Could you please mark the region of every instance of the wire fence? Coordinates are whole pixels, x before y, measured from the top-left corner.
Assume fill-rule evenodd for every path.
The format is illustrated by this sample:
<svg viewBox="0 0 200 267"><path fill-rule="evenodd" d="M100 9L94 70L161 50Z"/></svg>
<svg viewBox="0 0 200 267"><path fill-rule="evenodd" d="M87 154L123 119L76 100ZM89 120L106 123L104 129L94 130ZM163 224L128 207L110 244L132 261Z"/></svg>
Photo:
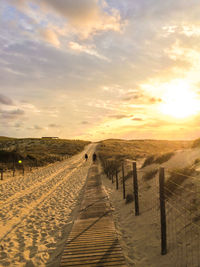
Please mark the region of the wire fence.
<svg viewBox="0 0 200 267"><path fill-rule="evenodd" d="M191 175L173 171L166 171L166 175L165 190L165 196L166 212L168 235L168 249L174 252L174 256L176 259L176 266L200 266L200 204L200 189L200 179L196 176ZM193 171L191 169L191 174Z"/></svg>
<svg viewBox="0 0 200 267"><path fill-rule="evenodd" d="M20 160L21 162L20 164L19 161L11 162L0 162L0 181L4 181L13 178L14 180L14 177L23 176L26 174L30 174L40 168L48 168L49 164L60 163L58 162L63 161L69 158L69 156L64 156L60 157L59 161L51 162L44 164L44 165L37 161L37 160L33 162L28 162L28 165L26 161L24 164L24 161Z"/></svg>
<svg viewBox="0 0 200 267"><path fill-rule="evenodd" d="M104 170L110 180L116 184L116 189L121 191L122 197L128 202L131 198L134 202L133 215L139 216L145 213L151 213L149 224L151 227L150 231L153 231L155 235L159 235L160 243L158 248L161 255L166 255L172 266L181 267L185 266L190 267L200 267L200 179L199 175L195 170L194 166L190 168L184 168L178 171L171 171L163 168L146 171L141 168L137 170L136 162L126 160L122 162L107 161L102 163Z"/></svg>

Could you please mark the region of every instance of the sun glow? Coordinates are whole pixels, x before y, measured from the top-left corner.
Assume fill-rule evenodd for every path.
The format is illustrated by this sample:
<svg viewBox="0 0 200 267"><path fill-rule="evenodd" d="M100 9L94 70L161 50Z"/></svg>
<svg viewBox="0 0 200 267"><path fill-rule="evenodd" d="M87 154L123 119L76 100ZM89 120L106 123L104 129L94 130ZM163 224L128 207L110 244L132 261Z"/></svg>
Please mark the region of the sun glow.
<svg viewBox="0 0 200 267"><path fill-rule="evenodd" d="M195 93L191 90L187 84L184 83L180 83L182 84L171 85L167 88L165 93L162 97L163 101L160 106L160 109L164 114L169 115L176 118L186 118L193 115L197 114L198 113L200 104Z"/></svg>

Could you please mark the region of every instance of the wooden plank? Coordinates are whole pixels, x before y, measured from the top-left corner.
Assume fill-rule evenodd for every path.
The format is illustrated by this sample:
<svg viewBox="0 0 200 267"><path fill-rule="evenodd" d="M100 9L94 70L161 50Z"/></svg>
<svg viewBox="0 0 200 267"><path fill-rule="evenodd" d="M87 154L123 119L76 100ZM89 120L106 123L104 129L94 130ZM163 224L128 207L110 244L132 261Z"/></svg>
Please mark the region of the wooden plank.
<svg viewBox="0 0 200 267"><path fill-rule="evenodd" d="M106 262L108 263L104 263L103 266L101 262L100 264L96 263L85 264L83 263L84 264L78 263L80 264L73 264L61 265L59 266L65 267L63 266L71 267L75 267L73 266L79 267L83 267L83 266L87 267L96 266L94 267L110 266L108 267L112 266L114 267L118 266L123 267L127 267L127 265L123 264L120 262L119 263L117 262L112 263L114 262Z"/></svg>
<svg viewBox="0 0 200 267"><path fill-rule="evenodd" d="M94 263L99 264L101 263L101 266L104 266L104 263L109 263L107 262L115 264L118 263L125 264L124 259L124 258L123 256L120 260L120 258L116 258L110 259L111 258L101 259L94 259L82 260L84 259L78 260L78 258L76 262L75 260L73 261L69 261L69 259L66 260L66 263L65 261L61 261L61 267L62 266L68 266L68 264L72 265L73 263L73 265L77 264L81 264L80 263L84 265L85 264L90 264ZM63 263L66 265L62 265Z"/></svg>
<svg viewBox="0 0 200 267"><path fill-rule="evenodd" d="M68 251L63 253L63 255L78 255L76 254L82 255L100 253L108 252L106 251L110 248L108 247L109 248L94 249L96 248L87 250L84 249L80 250L82 249ZM113 252L117 252L120 251L121 253L121 248L119 247L116 248L115 249L114 247Z"/></svg>
<svg viewBox="0 0 200 267"><path fill-rule="evenodd" d="M70 243L71 241L72 243L75 238L76 242L79 241L86 241L84 240L88 241L88 238L90 238L90 242L94 242L99 240L110 241L114 242L116 240L111 236L107 236L101 235L103 236L90 236L92 237L86 236L80 236L76 237L76 236L68 241Z"/></svg>
<svg viewBox="0 0 200 267"><path fill-rule="evenodd" d="M102 243L95 244L97 245L93 244L84 243L79 246L77 245L79 244L74 244L71 246L67 246L66 249L68 250L76 248L83 248L88 249L93 247L95 248L102 247L106 248L104 247L110 247L110 246L109 242L108 244L105 244L105 242L100 242ZM119 247L118 246L120 247L118 243L115 247Z"/></svg>
<svg viewBox="0 0 200 267"><path fill-rule="evenodd" d="M88 178L83 199L81 206L79 215L73 226L65 246L62 256L60 266L64 267L65 266L100 266L98 267L107 266L126 266L125 261L117 236L114 223L111 215L110 214L110 206L103 190L101 180L96 167L94 165L89 172Z"/></svg>
<svg viewBox="0 0 200 267"><path fill-rule="evenodd" d="M78 262L76 261L81 262L79 261L84 262L91 262L108 261L119 261L123 260L124 262L124 258L121 253L117 255L108 255L104 254L100 255L81 256L76 257L72 258L73 257L64 256L62 257L62 261L73 262Z"/></svg>
<svg viewBox="0 0 200 267"><path fill-rule="evenodd" d="M109 242L106 243L102 241L103 242L98 242L98 244L88 244L89 242L88 243L89 239L88 241L80 244L80 245L76 243L71 245L70 243L70 246L66 246L66 248L67 250L72 248L76 248L85 247L85 248L92 247L98 247L100 246L109 247L113 244ZM116 244L115 248L117 246Z"/></svg>
<svg viewBox="0 0 200 267"><path fill-rule="evenodd" d="M99 251L99 252L94 251L90 253L86 253L84 254L80 253L78 257L80 258L80 257L84 258L85 257L89 258L87 257L101 256L101 257L107 253L109 251L107 250L103 251ZM77 258L77 255L65 254L64 252L63 257L64 258ZM119 251L112 251L112 255L121 255L121 250L117 250ZM114 252L116 253L113 253Z"/></svg>

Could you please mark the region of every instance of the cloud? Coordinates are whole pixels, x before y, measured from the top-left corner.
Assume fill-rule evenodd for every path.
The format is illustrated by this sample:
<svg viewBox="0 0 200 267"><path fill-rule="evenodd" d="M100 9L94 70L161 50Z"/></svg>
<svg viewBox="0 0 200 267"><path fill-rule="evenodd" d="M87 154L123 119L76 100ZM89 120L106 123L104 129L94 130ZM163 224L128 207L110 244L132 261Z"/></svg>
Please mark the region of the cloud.
<svg viewBox="0 0 200 267"><path fill-rule="evenodd" d="M23 12L27 19L31 23L31 27L35 28L41 37L49 43L59 48L59 37L63 35L67 36L68 34L77 35L82 39L86 39L100 32L113 31L121 32L122 29L126 22L121 20L120 14L119 10L110 6L103 0L56 0L46 0L42 1L32 0L31 4L34 4L36 8L33 7L28 0L8 0L9 5L15 5L20 12ZM19 21L22 25L22 20ZM45 24L46 29L43 28Z"/></svg>
<svg viewBox="0 0 200 267"><path fill-rule="evenodd" d="M132 115L118 114L114 115L111 115L109 116L110 118L119 119L129 118L133 116Z"/></svg>
<svg viewBox="0 0 200 267"><path fill-rule="evenodd" d="M45 29L41 29L39 32L41 37L46 41L52 45L56 47L60 47L60 43L58 34L56 34L56 32L49 28Z"/></svg>
<svg viewBox="0 0 200 267"><path fill-rule="evenodd" d="M7 1L13 4L18 8L21 9L25 7L27 3L27 0L9 0Z"/></svg>
<svg viewBox="0 0 200 267"><path fill-rule="evenodd" d="M132 118L133 121L144 121L142 120L144 119L140 118L135 117L137 118Z"/></svg>
<svg viewBox="0 0 200 267"><path fill-rule="evenodd" d="M50 7L57 12L75 23L80 23L82 22L84 24L96 17L99 10L98 9L97 1L95 0L75 0L77 1L71 0L56 0L58 1L50 0L46 0L42 1L46 4L46 6Z"/></svg>
<svg viewBox="0 0 200 267"><path fill-rule="evenodd" d="M1 110L0 108L0 115L1 115L3 119L15 119L24 115L25 114L24 110L20 109L10 110Z"/></svg>
<svg viewBox="0 0 200 267"><path fill-rule="evenodd" d="M87 121L83 121L82 120L81 124L85 125L90 123Z"/></svg>
<svg viewBox="0 0 200 267"><path fill-rule="evenodd" d="M142 92L142 89L139 93L139 91L128 92L126 95L122 100L122 101L136 103L148 105L150 102L150 104L154 104L162 102L162 99L157 97L149 97L147 93L146 94Z"/></svg>
<svg viewBox="0 0 200 267"><path fill-rule="evenodd" d="M109 61L109 59L102 55L101 55L95 50L90 46L85 46L78 44L80 43L74 42L69 42L69 47L70 49L80 53L83 52L96 57L104 60Z"/></svg>
<svg viewBox="0 0 200 267"><path fill-rule="evenodd" d="M53 128L57 128L61 126L56 124L51 123L51 124L48 125L48 127Z"/></svg>
<svg viewBox="0 0 200 267"><path fill-rule="evenodd" d="M37 130L43 130L44 128L38 125L34 125L34 129Z"/></svg>
<svg viewBox="0 0 200 267"><path fill-rule="evenodd" d="M15 128L21 128L23 125L23 123L21 122L16 122L14 125Z"/></svg>
<svg viewBox="0 0 200 267"><path fill-rule="evenodd" d="M163 99L159 98L151 97L153 98L149 98L149 102L153 104L162 102L162 100Z"/></svg>
<svg viewBox="0 0 200 267"><path fill-rule="evenodd" d="M13 100L8 97L4 95L0 94L0 103L6 105L12 105L10 106L14 105L13 101L11 101Z"/></svg>
<svg viewBox="0 0 200 267"><path fill-rule="evenodd" d="M137 101L143 97L144 97L144 95L141 90L135 90L125 93L125 95L122 100L126 102L135 101Z"/></svg>
<svg viewBox="0 0 200 267"><path fill-rule="evenodd" d="M66 19L70 26L71 26L77 31L78 35L82 38L88 38L91 34L95 34L100 31L110 31L108 30L116 31L120 31L122 23L119 11L117 9L111 8L109 10L109 6L107 6L108 12L107 12L102 8L106 5L101 5L102 1L94 0L75 0L77 1L69 0L56 0L58 1L50 0L44 0L41 5L47 13L49 9L54 12L55 12L59 15L61 15Z"/></svg>

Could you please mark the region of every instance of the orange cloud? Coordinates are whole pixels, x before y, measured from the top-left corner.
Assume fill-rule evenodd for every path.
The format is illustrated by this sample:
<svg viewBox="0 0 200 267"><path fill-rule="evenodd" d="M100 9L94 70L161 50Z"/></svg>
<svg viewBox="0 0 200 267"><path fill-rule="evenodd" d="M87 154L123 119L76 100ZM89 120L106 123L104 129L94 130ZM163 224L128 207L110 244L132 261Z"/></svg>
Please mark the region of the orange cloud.
<svg viewBox="0 0 200 267"><path fill-rule="evenodd" d="M114 9L110 10L109 14L105 12L100 4L100 1L96 0L78 0L74 1L68 0L45 0L41 5L47 13L49 9L54 12L60 15L67 19L67 21L69 24L76 32L81 38L85 39L99 31L109 31L107 30L120 31L121 29L121 18L118 10Z"/></svg>
<svg viewBox="0 0 200 267"><path fill-rule="evenodd" d="M95 57L108 61L110 60L104 56L99 54L93 47L94 46L87 46L78 44L80 43L74 42L69 42L69 45L68 45L70 49L75 51L79 53L83 52L93 56L97 56Z"/></svg>
<svg viewBox="0 0 200 267"><path fill-rule="evenodd" d="M50 29L44 29L40 30L40 36L46 41L56 47L59 47L60 45L59 36L56 32L49 28Z"/></svg>

